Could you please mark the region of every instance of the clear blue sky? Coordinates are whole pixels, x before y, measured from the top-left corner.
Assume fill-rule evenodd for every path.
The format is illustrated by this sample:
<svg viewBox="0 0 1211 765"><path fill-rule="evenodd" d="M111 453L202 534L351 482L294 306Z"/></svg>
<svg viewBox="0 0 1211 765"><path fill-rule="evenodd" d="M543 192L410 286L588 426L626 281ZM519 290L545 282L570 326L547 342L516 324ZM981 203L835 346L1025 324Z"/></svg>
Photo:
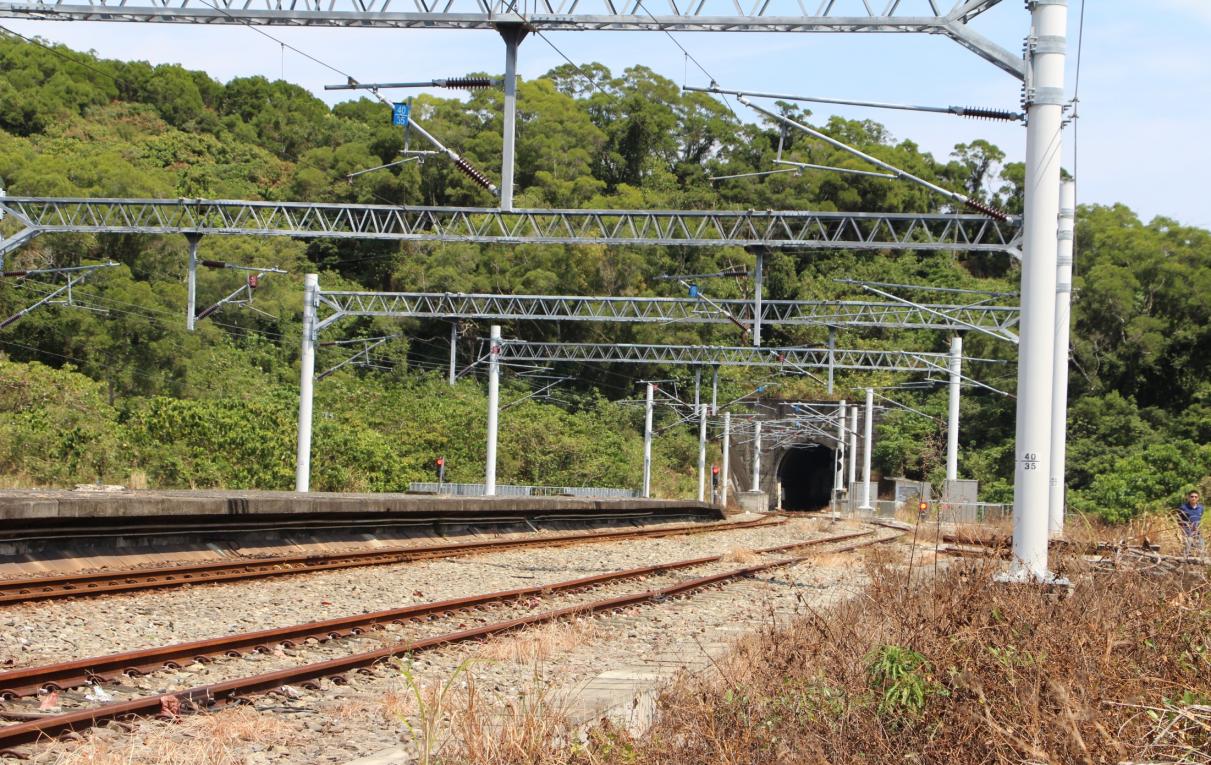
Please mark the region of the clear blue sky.
<svg viewBox="0 0 1211 765"><path fill-rule="evenodd" d="M1078 192L1081 203L1127 203L1146 220L1161 214L1184 223L1211 227L1211 0L1086 0L1084 49L1081 63ZM897 34L883 35L678 33L676 38L724 87L934 105L972 105L1017 109L1019 82L947 39L937 36ZM322 86L343 79L243 26L1 21L10 28L107 57L177 63L206 71L221 81L253 73L298 83L331 102L349 94L324 93ZM268 32L364 81L424 79L503 69L503 45L493 32L267 28ZM664 34L635 32L556 32L546 36L577 63L599 61L617 72L638 63L681 83L704 85L709 81ZM1013 161L1024 155L1024 128L947 116L815 106L817 118L830 113L881 120L897 140L911 140L943 160L957 143L984 137L1003 148ZM974 28L1013 51L1019 51L1030 20L1020 0L1007 0L972 23ZM564 61L544 40L532 36L521 47L519 70L523 77L534 78ZM1081 0L1070 0L1069 94L1075 85L1076 39ZM1065 168L1073 169L1072 129L1066 136ZM741 118L753 119L752 113L732 102Z"/></svg>

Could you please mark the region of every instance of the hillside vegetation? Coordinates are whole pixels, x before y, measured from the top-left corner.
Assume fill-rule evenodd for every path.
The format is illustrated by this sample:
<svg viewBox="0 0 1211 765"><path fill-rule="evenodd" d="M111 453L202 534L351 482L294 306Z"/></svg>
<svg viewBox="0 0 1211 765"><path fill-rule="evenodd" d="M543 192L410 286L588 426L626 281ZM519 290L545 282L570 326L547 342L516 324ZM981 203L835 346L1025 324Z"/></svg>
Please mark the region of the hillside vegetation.
<svg viewBox="0 0 1211 765"><path fill-rule="evenodd" d="M252 310L229 308L185 331L185 237L46 236L15 253L5 268L117 261L75 291L79 307L39 309L0 333L0 474L19 486L124 480L142 470L152 485L287 488L292 484L302 274L317 271L324 288L549 294L676 295L682 288L655 276L752 265L743 249L567 247L203 238L201 257L289 270L263 280ZM352 201L360 203L491 206L493 199L441 158L344 179L346 174L396 160L404 139L385 106L364 98L330 107L296 85L252 76L223 83L180 67L104 60L61 47L54 50L0 39L0 176L11 195ZM1123 205L1079 210L1069 473L1073 506L1117 520L1173 502L1179 492L1211 475L1211 324L1211 233L1162 218L1145 223ZM781 209L920 212L944 209L939 198L912 184L814 171L712 182L708 176L771 169L780 135L771 125L741 123L721 101L690 93L642 66L617 73L589 64L586 77L565 65L519 87L517 207ZM317 384L314 489L391 491L431 475L431 459L445 453L455 481L481 478L485 397L472 371L452 389L442 382L448 323L345 320L323 339L403 333L375 354L374 369L345 368ZM642 410L621 401L637 397L639 379L688 380L689 372L618 365L558 369L575 379L555 389L557 400L522 402L502 414L501 482L637 485L640 469ZM765 264L767 298L837 299L862 297L838 277L1013 291L1019 271L1007 256L810 251L772 253ZM940 161L873 122L833 119L820 128L919 175L1014 211L1020 209L1022 168L989 143L975 140ZM1012 479L1013 400L972 389L965 394L961 474L980 479L989 499L1007 499ZM418 96L412 114L491 177L499 177L501 95L488 89L463 100ZM893 410L879 426L875 466L885 473L940 478L944 444L940 422ZM738 343L734 326L540 324L505 326L506 337L602 342ZM689 494L696 434L671 426L656 441L660 492ZM720 395L724 401L764 384L775 396L823 398L820 383L806 377L725 370ZM946 349L943 332L841 333L839 346ZM790 133L784 152L799 161L863 168L857 159ZM0 315L6 316L46 293L48 281L0 279ZM240 285L239 273L202 271L198 304L207 305ZM767 328L768 344L824 344L824 328ZM1012 345L969 332L965 349L974 358L1014 359ZM944 420L944 390L896 392L905 403ZM970 372L1001 390L1014 387L1013 364L976 366ZM744 279L703 283L711 297L745 297L752 286ZM478 357L486 327L465 327L459 355L465 364ZM838 398L860 385L897 383L902 377L885 375L839 377ZM503 401L522 399L530 387L514 373ZM324 348L317 369L341 362L343 349ZM784 105L796 118L811 122L811 112Z"/></svg>

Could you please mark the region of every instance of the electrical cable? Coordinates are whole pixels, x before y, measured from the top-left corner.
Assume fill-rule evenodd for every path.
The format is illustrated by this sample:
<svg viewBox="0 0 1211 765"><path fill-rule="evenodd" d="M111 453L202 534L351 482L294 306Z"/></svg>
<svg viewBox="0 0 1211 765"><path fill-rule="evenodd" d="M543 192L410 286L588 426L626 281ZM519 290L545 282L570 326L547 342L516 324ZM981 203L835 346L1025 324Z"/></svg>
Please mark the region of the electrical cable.
<svg viewBox="0 0 1211 765"><path fill-rule="evenodd" d="M1073 178L1079 178L1079 116L1078 112L1079 102L1079 92L1084 32L1086 1L1082 0L1078 25L1077 57L1075 70L1073 100L1073 110L1071 116L1073 124Z"/></svg>
<svg viewBox="0 0 1211 765"><path fill-rule="evenodd" d="M549 39L545 36L541 30L534 29L533 32L558 54L582 76L589 85L604 95L608 95L604 89L586 73L569 57Z"/></svg>
<svg viewBox="0 0 1211 765"><path fill-rule="evenodd" d="M672 34L664 25L659 22L647 7L643 4L643 0L636 0L636 7L641 8L658 27L682 52L686 58L694 63L698 68L708 79L713 86L718 83L711 73L706 70L703 66ZM725 95L723 95L723 101L738 123L740 121L738 116Z"/></svg>
<svg viewBox="0 0 1211 765"><path fill-rule="evenodd" d="M458 170L466 175L474 182L494 194L498 193L497 187L464 157L445 146L413 120L409 122L413 128L437 148L446 154ZM204 4L242 25L317 64L344 77L351 84L356 85L359 81L347 72L308 53L268 33L246 20L239 19L209 0L199 0ZM393 104L375 89L368 88L369 92L381 103L393 108Z"/></svg>

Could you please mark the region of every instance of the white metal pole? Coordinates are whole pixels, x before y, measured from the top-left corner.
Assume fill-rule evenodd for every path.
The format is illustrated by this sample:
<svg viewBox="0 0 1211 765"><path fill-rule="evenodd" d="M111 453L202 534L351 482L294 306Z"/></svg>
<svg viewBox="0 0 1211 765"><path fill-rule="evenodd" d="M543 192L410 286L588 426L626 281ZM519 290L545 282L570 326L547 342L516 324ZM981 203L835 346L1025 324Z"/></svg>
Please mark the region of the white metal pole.
<svg viewBox="0 0 1211 765"><path fill-rule="evenodd" d="M698 407L700 423L698 460L699 477L698 498L699 503L705 501L706 473L706 449L707 419L708 409L706 405L701 405Z"/></svg>
<svg viewBox="0 0 1211 765"><path fill-rule="evenodd" d="M1032 15L1028 117L1026 155L1021 300L1014 497L1013 579L1041 581L1048 579L1049 471L1051 460L1051 418L1053 378L1058 227L1067 14L1067 0L1033 0L1029 5Z"/></svg>
<svg viewBox="0 0 1211 765"><path fill-rule="evenodd" d="M859 509L863 511L872 511L873 507L871 503L871 476L873 417L874 410L873 401L873 388L866 388L864 435L863 500Z"/></svg>
<svg viewBox="0 0 1211 765"><path fill-rule="evenodd" d="M455 320L451 325L450 339L449 360L448 381L449 385L454 386L456 381L457 342L458 336L458 324Z"/></svg>
<svg viewBox="0 0 1211 765"><path fill-rule="evenodd" d="M827 394L832 395L834 391L834 378L835 356L836 334L835 327L830 326L828 333L828 360L827 377Z"/></svg>
<svg viewBox="0 0 1211 765"><path fill-rule="evenodd" d="M841 400L838 405L837 420L837 446L835 454L836 461L835 482L832 502L831 502L833 518L835 520L837 516L840 494L845 488L845 425L847 406L846 400Z"/></svg>
<svg viewBox="0 0 1211 765"><path fill-rule="evenodd" d="M701 403L701 367L696 367L694 371L695 372L694 383L694 412L699 410Z"/></svg>
<svg viewBox="0 0 1211 765"><path fill-rule="evenodd" d="M962 344L962 336L957 334L951 340L949 367L949 390L946 477L948 482L957 480L958 450L960 411Z"/></svg>
<svg viewBox="0 0 1211 765"><path fill-rule="evenodd" d="M643 489L642 496L649 499L651 495L652 440L653 432L654 384L648 383L646 387L645 420L643 456Z"/></svg>
<svg viewBox="0 0 1211 765"><path fill-rule="evenodd" d="M729 489L730 473L730 441L731 413L726 411L723 415L723 430L721 480L721 503L723 507L727 507Z"/></svg>
<svg viewBox="0 0 1211 765"><path fill-rule="evenodd" d="M751 491L756 492L760 492L761 451L761 421L757 419L754 423L754 436L752 462L752 474Z"/></svg>
<svg viewBox="0 0 1211 765"><path fill-rule="evenodd" d="M1075 181L1063 181L1061 188L1058 240L1054 360L1053 367L1053 385L1050 476L1049 487L1049 536L1060 537L1064 532L1066 436L1070 318L1075 224Z"/></svg>
<svg viewBox="0 0 1211 765"><path fill-rule="evenodd" d="M314 367L315 351L315 332L318 285L318 274L306 274L304 278L304 295L303 318L300 363L300 391L296 459L296 475L295 492L309 492L310 459L312 427Z"/></svg>
<svg viewBox="0 0 1211 765"><path fill-rule="evenodd" d="M763 308L762 304L763 294L763 267L764 251L759 248L755 251L754 292L754 307L752 335L753 347L761 347L761 337Z"/></svg>
<svg viewBox="0 0 1211 765"><path fill-rule="evenodd" d="M488 395L487 446L485 481L485 495L490 496L496 495L496 472L498 428L500 359L501 349L501 326L492 324L490 332L489 381Z"/></svg>
<svg viewBox="0 0 1211 765"><path fill-rule="evenodd" d="M847 404L845 400L841 400L838 404L837 421L837 445L835 454L836 458L835 483L834 490L840 492L844 487L845 461L845 422L847 410Z"/></svg>
<svg viewBox="0 0 1211 765"><path fill-rule="evenodd" d="M196 302L196 288L198 257L198 247L201 236L197 234L187 234L188 250L187 297L187 331L195 330Z"/></svg>
<svg viewBox="0 0 1211 765"><path fill-rule="evenodd" d="M518 49L527 32L523 25L510 25L497 27L506 45L504 86L502 173L500 189L500 208L509 211L513 209L513 196L515 153L516 99L516 77Z"/></svg>
<svg viewBox="0 0 1211 765"><path fill-rule="evenodd" d="M850 432L849 467L849 481L851 485L856 484L858 476L857 467L858 445L859 410L860 408L856 402L850 408L851 417ZM854 497L850 497L849 500L851 510L853 507Z"/></svg>
<svg viewBox="0 0 1211 765"><path fill-rule="evenodd" d="M718 385L719 381L719 366L715 366L713 369L712 382L711 405L710 412L713 417L717 414Z"/></svg>

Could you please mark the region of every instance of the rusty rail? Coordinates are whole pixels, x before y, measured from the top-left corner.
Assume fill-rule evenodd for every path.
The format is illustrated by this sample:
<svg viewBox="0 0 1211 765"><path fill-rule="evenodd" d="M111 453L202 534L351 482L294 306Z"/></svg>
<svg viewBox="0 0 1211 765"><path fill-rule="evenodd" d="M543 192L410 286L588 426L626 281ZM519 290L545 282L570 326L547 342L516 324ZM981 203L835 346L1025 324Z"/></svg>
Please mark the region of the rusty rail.
<svg viewBox="0 0 1211 765"><path fill-rule="evenodd" d="M654 602L725 581L808 560L811 555L801 555L753 565L683 581L667 586L535 614L329 660L154 696L144 697L56 715L0 728L0 753L16 753L13 748L66 732L83 730L111 720L134 716L153 716L159 713L166 698L173 697L183 704L200 707L221 704L288 684L298 684L309 687L322 677L338 678L345 672L371 666L389 658L452 643L472 640L566 617ZM611 578L632 577L720 560L723 556L713 556L586 578L532 589L549 591L562 587L570 589ZM756 551L766 554L801 547L828 544L871 535L870 530L776 546ZM829 552L845 552L894 539L900 535L851 542ZM12 674L5 672L0 681Z"/></svg>
<svg viewBox="0 0 1211 765"><path fill-rule="evenodd" d="M716 555L653 566L634 568L550 584L414 605L393 609L296 625L90 658L0 673L0 698L7 699L33 695L42 690L57 690L80 686L99 680L113 680L124 674L143 674L163 668L173 669L197 660L206 661L215 656L234 656L245 652L268 651L274 643L291 647L309 638L324 640L359 634L386 624L397 623L556 592L570 591L605 583L718 562L724 556ZM782 545L757 551L767 553L849 540L870 535L871 531L860 531Z"/></svg>
<svg viewBox="0 0 1211 765"><path fill-rule="evenodd" d="M466 542L307 556L286 556L84 574L0 580L0 605L43 600L216 582L222 582L354 567L390 564L437 557L449 557L530 547L540 547L718 532L781 525L787 521L760 519L751 521L707 525L685 524L657 529L634 529L621 531L555 535L523 539Z"/></svg>

